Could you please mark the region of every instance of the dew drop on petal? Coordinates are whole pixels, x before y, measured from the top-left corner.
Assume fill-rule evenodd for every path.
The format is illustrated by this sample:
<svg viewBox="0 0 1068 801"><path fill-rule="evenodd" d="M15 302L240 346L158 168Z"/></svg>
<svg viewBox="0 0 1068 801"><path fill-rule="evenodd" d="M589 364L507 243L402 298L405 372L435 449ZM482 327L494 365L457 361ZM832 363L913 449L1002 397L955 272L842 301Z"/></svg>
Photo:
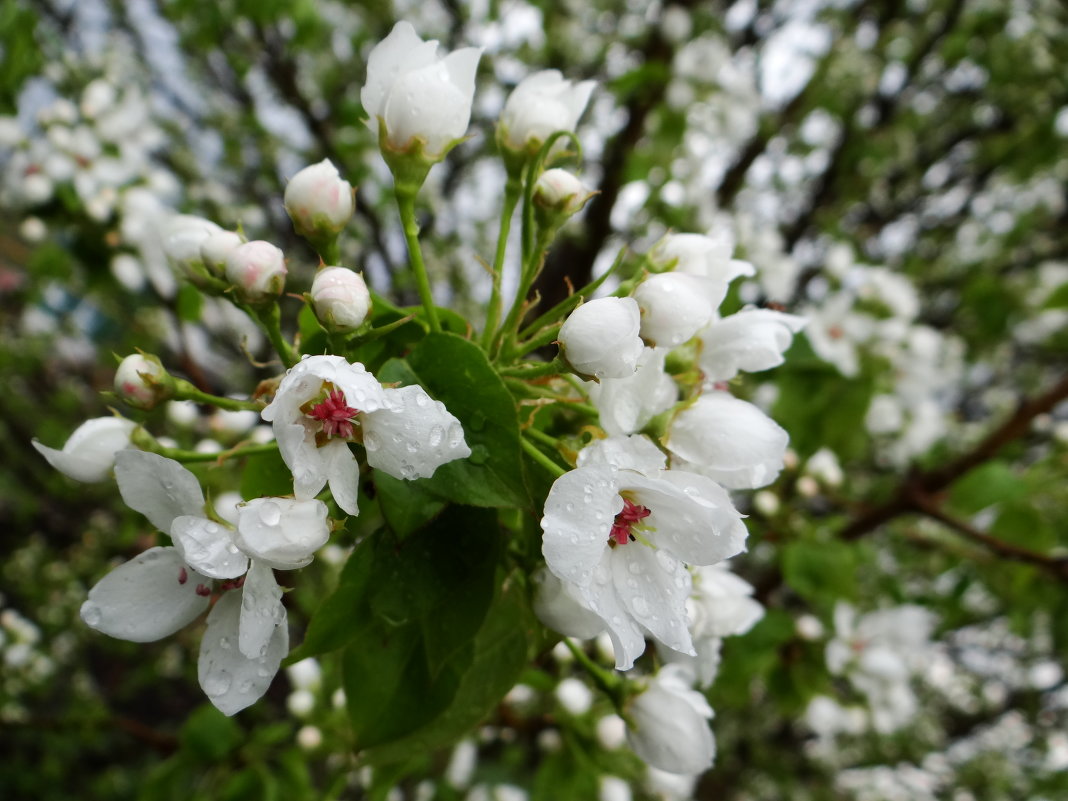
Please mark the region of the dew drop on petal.
<svg viewBox="0 0 1068 801"><path fill-rule="evenodd" d="M249 692L252 686L251 680L246 679L239 682L237 689L241 693L245 693Z"/></svg>
<svg viewBox="0 0 1068 801"><path fill-rule="evenodd" d="M232 646L230 640L224 637L220 639L219 644L220 647L225 650L230 650Z"/></svg>
<svg viewBox="0 0 1068 801"><path fill-rule="evenodd" d="M636 575L642 573L642 568L640 564L632 561L628 564L628 569L631 573Z"/></svg>
<svg viewBox="0 0 1068 801"><path fill-rule="evenodd" d="M213 523L208 523L204 525L204 532L209 535L215 535L218 531L218 526Z"/></svg>
<svg viewBox="0 0 1068 801"><path fill-rule="evenodd" d="M632 603L633 611L638 615L643 617L648 616L650 611L648 603L643 597L639 596L633 599Z"/></svg>
<svg viewBox="0 0 1068 801"><path fill-rule="evenodd" d="M444 438L445 434L443 427L439 425L435 425L429 433L428 443L432 447L436 448L441 444Z"/></svg>
<svg viewBox="0 0 1068 801"><path fill-rule="evenodd" d="M365 432L363 442L364 446L367 451L377 451L379 448L381 443L377 434L373 432Z"/></svg>
<svg viewBox="0 0 1068 801"><path fill-rule="evenodd" d="M278 524L281 518L281 511L278 505L272 501L267 501L261 505L258 514L260 519L263 524L272 527Z"/></svg>
<svg viewBox="0 0 1068 801"><path fill-rule="evenodd" d="M429 402L428 396L422 393L418 393L415 397L416 404L420 407L426 407Z"/></svg>
<svg viewBox="0 0 1068 801"><path fill-rule="evenodd" d="M230 688L232 681L230 674L225 671L219 670L208 675L204 681L203 688L207 695L214 697L221 695L227 692Z"/></svg>
<svg viewBox="0 0 1068 801"><path fill-rule="evenodd" d="M100 608L97 604L91 602L87 602L82 605L80 613L82 618L87 625L94 627L99 624L102 618L102 612Z"/></svg>

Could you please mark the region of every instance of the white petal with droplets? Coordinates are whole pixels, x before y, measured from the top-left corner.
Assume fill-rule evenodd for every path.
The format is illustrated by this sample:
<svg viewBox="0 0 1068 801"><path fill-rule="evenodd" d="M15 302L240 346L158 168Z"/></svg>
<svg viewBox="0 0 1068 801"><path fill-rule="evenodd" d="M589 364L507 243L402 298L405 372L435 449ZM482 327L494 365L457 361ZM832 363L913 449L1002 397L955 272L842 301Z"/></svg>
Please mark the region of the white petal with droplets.
<svg viewBox="0 0 1068 801"><path fill-rule="evenodd" d="M223 594L208 616L207 627L202 638L198 663L198 681L212 704L226 715L232 715L256 702L267 690L289 648L288 628L284 618L274 629L264 655L252 660L242 654L238 644L241 609L241 594L230 591Z"/></svg>
<svg viewBox="0 0 1068 801"><path fill-rule="evenodd" d="M601 564L594 573L593 580L588 586L578 588L578 593L584 606L590 609L604 620L608 627L608 632L613 644L617 669L626 670L633 667L634 661L645 651L645 639L643 633L630 614L624 607L615 589L611 571L607 564Z"/></svg>
<svg viewBox="0 0 1068 801"><path fill-rule="evenodd" d="M253 499L239 508L238 528L235 539L238 547L246 554L272 567L280 569L296 569L311 562L315 551L328 542L330 531L325 503L315 500L306 501L273 497Z"/></svg>
<svg viewBox="0 0 1068 801"><path fill-rule="evenodd" d="M695 654L687 626L686 601L690 593L691 581L686 566L662 550L658 551L636 542L615 548L609 560L615 588L627 612L659 641L670 648L691 655Z"/></svg>
<svg viewBox="0 0 1068 801"><path fill-rule="evenodd" d="M199 515L203 513L204 496L196 477L176 461L149 452L127 449L116 453L115 473L121 496L128 506L144 515L160 530L169 533L173 519L183 515Z"/></svg>
<svg viewBox="0 0 1068 801"><path fill-rule="evenodd" d="M209 603L208 594L198 595L197 586L210 590L211 581L193 571L184 561L175 548L155 547L112 570L92 588L80 611L83 621L92 628L110 636L134 642L151 642L172 634L191 622L205 610Z"/></svg>
<svg viewBox="0 0 1068 801"><path fill-rule="evenodd" d="M32 445L53 467L74 480L85 482L102 481L108 477L115 462L115 453L130 446L130 435L136 424L132 421L113 416L87 420L72 433L61 450L53 449L33 440Z"/></svg>
<svg viewBox="0 0 1068 801"><path fill-rule="evenodd" d="M265 654L276 627L282 623L286 615L284 607L281 602L282 592L275 579L272 569L261 562L254 560L247 574L241 593L242 598L239 625L238 647L243 655L250 659L258 659Z"/></svg>
<svg viewBox="0 0 1068 801"><path fill-rule="evenodd" d="M206 576L218 579L231 579L243 575L248 568L248 559L235 545L230 529L203 517L186 515L175 518L171 527L172 540L182 557L196 570Z"/></svg>
<svg viewBox="0 0 1068 801"><path fill-rule="evenodd" d="M543 533L543 554L550 570L561 579L581 585L588 585L594 577L594 572L608 547L608 540L615 517L623 509L623 501L618 492L611 469L603 466L591 466L569 471L554 482L545 503L545 514L541 522Z"/></svg>

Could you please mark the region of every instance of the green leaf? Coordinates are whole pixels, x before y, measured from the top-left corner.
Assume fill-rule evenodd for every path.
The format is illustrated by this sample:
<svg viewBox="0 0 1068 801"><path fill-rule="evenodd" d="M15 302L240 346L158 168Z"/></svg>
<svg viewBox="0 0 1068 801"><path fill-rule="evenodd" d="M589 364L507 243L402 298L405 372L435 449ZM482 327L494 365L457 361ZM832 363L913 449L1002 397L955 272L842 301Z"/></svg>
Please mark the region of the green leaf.
<svg viewBox="0 0 1068 801"><path fill-rule="evenodd" d="M373 479L376 491L376 498L388 526L400 539L421 527L438 515L446 507L446 502L433 495L425 489L424 482L397 479L379 470L373 470Z"/></svg>
<svg viewBox="0 0 1068 801"><path fill-rule="evenodd" d="M1065 283L1053 290L1047 298L1042 308L1051 309L1064 308L1068 307L1068 283Z"/></svg>
<svg viewBox="0 0 1068 801"><path fill-rule="evenodd" d="M473 343L453 334L438 333L427 335L404 361L391 360L380 376L380 380L422 384L430 395L441 401L462 424L466 441L472 452L470 457L443 465L423 485L439 496L461 504L486 507L524 507L530 504L523 476L518 418L514 400L480 348Z"/></svg>
<svg viewBox="0 0 1068 801"><path fill-rule="evenodd" d="M384 744L413 732L437 717L455 696L476 652L473 642L493 599L500 540L495 514L488 510L453 506L429 524L401 542L383 531L373 537L379 541L373 552L373 563L368 568L350 567L352 559L368 560L364 548L355 551L335 596L343 592L358 602L349 611L345 633L330 632L331 640L350 639L342 655L343 680L356 742L361 749ZM360 577L363 586L353 586Z"/></svg>
<svg viewBox="0 0 1068 801"><path fill-rule="evenodd" d="M240 492L244 500L269 496L284 496L293 493L292 475L278 451L269 451L261 454L256 454L248 457L241 477Z"/></svg>
<svg viewBox="0 0 1068 801"><path fill-rule="evenodd" d="M982 465L969 472L955 483L950 494L950 501L953 507L961 513L972 515L994 504L1019 498L1027 492L1026 484L1021 477L1017 475L1009 465L1002 461L993 461Z"/></svg>
<svg viewBox="0 0 1068 801"><path fill-rule="evenodd" d="M846 543L832 541L828 542L794 541L786 545L782 553L782 569L786 584L799 595L814 603L832 604L836 599L851 597L855 594L856 555L854 549Z"/></svg>
<svg viewBox="0 0 1068 801"><path fill-rule="evenodd" d="M180 733L180 741L184 750L196 759L209 763L215 763L223 759L244 740L243 732L237 723L209 704L204 704L196 709L187 720Z"/></svg>
<svg viewBox="0 0 1068 801"><path fill-rule="evenodd" d="M183 284L179 289L177 297L177 312L180 319L187 322L196 322L200 320L203 301L203 297L198 289L190 284Z"/></svg>
<svg viewBox="0 0 1068 801"><path fill-rule="evenodd" d="M451 743L485 717L515 684L528 663L528 653L531 633L536 627L522 590L512 583L494 601L475 639L469 668L464 672L449 705L429 723L406 737L370 750L366 756L373 762L391 762L408 758L411 754L434 749Z"/></svg>

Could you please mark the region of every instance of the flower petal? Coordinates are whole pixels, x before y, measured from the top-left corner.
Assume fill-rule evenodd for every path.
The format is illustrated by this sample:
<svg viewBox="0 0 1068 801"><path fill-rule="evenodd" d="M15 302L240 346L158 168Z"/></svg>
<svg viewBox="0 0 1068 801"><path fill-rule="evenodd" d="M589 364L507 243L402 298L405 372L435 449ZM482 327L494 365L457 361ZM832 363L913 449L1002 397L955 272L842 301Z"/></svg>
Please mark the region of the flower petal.
<svg viewBox="0 0 1068 801"><path fill-rule="evenodd" d="M589 609L602 618L608 626L608 633L612 641L618 670L627 670L633 667L634 661L645 651L645 639L641 629L632 616L624 607L615 589L611 570L607 564L600 564L594 574L593 579L588 586L577 588L582 605Z"/></svg>
<svg viewBox="0 0 1068 801"><path fill-rule="evenodd" d="M259 659L265 655L276 627L282 624L286 617L285 609L281 602L282 590L278 585L272 569L260 561L253 560L243 585L239 625L238 646L242 654L249 659Z"/></svg>
<svg viewBox="0 0 1068 801"><path fill-rule="evenodd" d="M335 440L324 445L319 452L328 480L330 491L337 505L347 514L354 516L359 514L358 496L359 488L359 468L355 456L344 440Z"/></svg>
<svg viewBox="0 0 1068 801"><path fill-rule="evenodd" d="M691 655L695 654L687 624L686 603L691 587L690 575L685 565L663 550L657 550L635 542L615 548L609 560L616 591L626 611L657 640L672 649Z"/></svg>
<svg viewBox="0 0 1068 801"><path fill-rule="evenodd" d="M543 533L542 551L549 569L561 579L580 585L588 585L594 579L594 572L604 556L615 517L623 508L623 499L619 497L611 468L599 466L579 468L560 476L551 487L545 503L545 514L541 522Z"/></svg>
<svg viewBox="0 0 1068 801"><path fill-rule="evenodd" d="M121 496L129 507L143 514L159 530L169 533L172 522L178 516L203 514L204 497L198 481L193 474L176 461L148 452L136 450L122 450L116 456L115 472Z"/></svg>
<svg viewBox="0 0 1068 801"><path fill-rule="evenodd" d="M212 704L226 715L232 715L257 701L267 690L289 648L288 628L284 618L273 630L268 646L263 656L253 659L246 658L238 648L239 629L242 603L238 593L231 591L223 594L208 616L207 625L201 644L198 662L198 681Z"/></svg>
<svg viewBox="0 0 1068 801"><path fill-rule="evenodd" d="M533 605L535 613L543 625L564 635L584 639L592 638L604 631L606 627L605 622L596 614L583 605L577 585L563 581L546 569L540 568L531 576L536 588Z"/></svg>
<svg viewBox="0 0 1068 801"><path fill-rule="evenodd" d="M83 621L92 628L110 636L134 642L150 642L168 636L191 622L207 608L210 596L198 593L197 588L210 587L211 582L195 573L185 562L174 547L154 547L112 570L92 588L80 611Z"/></svg>
<svg viewBox="0 0 1068 801"><path fill-rule="evenodd" d="M421 387L413 385L385 391L389 407L361 415L368 464L400 479L426 478L431 476L441 464L469 456L471 452L465 441L462 426L441 402L431 399Z"/></svg>
<svg viewBox="0 0 1068 801"><path fill-rule="evenodd" d="M640 435L614 436L592 442L580 451L577 462L579 467L598 465L606 465L615 470L624 470L633 471L650 476L657 476L666 467L666 456L650 439Z"/></svg>
<svg viewBox="0 0 1068 801"><path fill-rule="evenodd" d="M372 119L382 115L388 91L399 76L405 72L431 63L435 60L438 42L431 40L424 43L409 22L401 21L394 26L389 35L374 47L368 57L366 82L360 95L362 105Z"/></svg>
<svg viewBox="0 0 1068 801"><path fill-rule="evenodd" d="M108 477L115 462L115 453L130 446L130 435L135 425L134 421L112 416L91 419L84 422L72 433L61 450L53 449L33 440L32 445L53 467L74 480L85 482L102 481Z"/></svg>
<svg viewBox="0 0 1068 801"><path fill-rule="evenodd" d="M229 529L206 518L190 515L183 515L174 519L171 528L171 535L175 546L185 561L201 574L218 579L232 579L242 575L248 570L248 557L237 549Z"/></svg>
<svg viewBox="0 0 1068 801"><path fill-rule="evenodd" d="M253 559L277 569L295 569L304 566L312 561L314 553L328 541L330 532L326 505L317 500L306 501L275 497L254 499L240 507L236 544Z"/></svg>

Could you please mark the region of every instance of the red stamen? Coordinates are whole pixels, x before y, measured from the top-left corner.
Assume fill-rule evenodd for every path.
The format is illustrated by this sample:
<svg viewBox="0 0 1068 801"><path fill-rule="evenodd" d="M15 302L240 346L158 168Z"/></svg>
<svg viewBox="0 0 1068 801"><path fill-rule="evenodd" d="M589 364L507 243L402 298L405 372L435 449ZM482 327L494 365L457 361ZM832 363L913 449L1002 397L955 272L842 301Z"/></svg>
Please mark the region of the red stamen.
<svg viewBox="0 0 1068 801"><path fill-rule="evenodd" d="M183 585L188 581L188 574L186 568L182 567L180 570L178 577L178 584Z"/></svg>
<svg viewBox="0 0 1068 801"><path fill-rule="evenodd" d="M349 406L342 391L335 389L330 392L326 398L311 408L308 412L309 416L323 423L322 433L328 437L336 436L347 439L353 436L353 419L359 414L359 410Z"/></svg>
<svg viewBox="0 0 1068 801"><path fill-rule="evenodd" d="M631 534L631 526L649 516L651 512L648 508L635 504L624 496L624 509L616 515L610 534L610 540L614 540L616 545L624 545L635 539Z"/></svg>
<svg viewBox="0 0 1068 801"><path fill-rule="evenodd" d="M240 588L244 585L246 576L244 575L234 579L223 581L220 586L221 591L226 591Z"/></svg>
<svg viewBox="0 0 1068 801"><path fill-rule="evenodd" d="M211 592L210 588L202 584L198 584L195 589L195 591L198 596L205 597L210 596Z"/></svg>

